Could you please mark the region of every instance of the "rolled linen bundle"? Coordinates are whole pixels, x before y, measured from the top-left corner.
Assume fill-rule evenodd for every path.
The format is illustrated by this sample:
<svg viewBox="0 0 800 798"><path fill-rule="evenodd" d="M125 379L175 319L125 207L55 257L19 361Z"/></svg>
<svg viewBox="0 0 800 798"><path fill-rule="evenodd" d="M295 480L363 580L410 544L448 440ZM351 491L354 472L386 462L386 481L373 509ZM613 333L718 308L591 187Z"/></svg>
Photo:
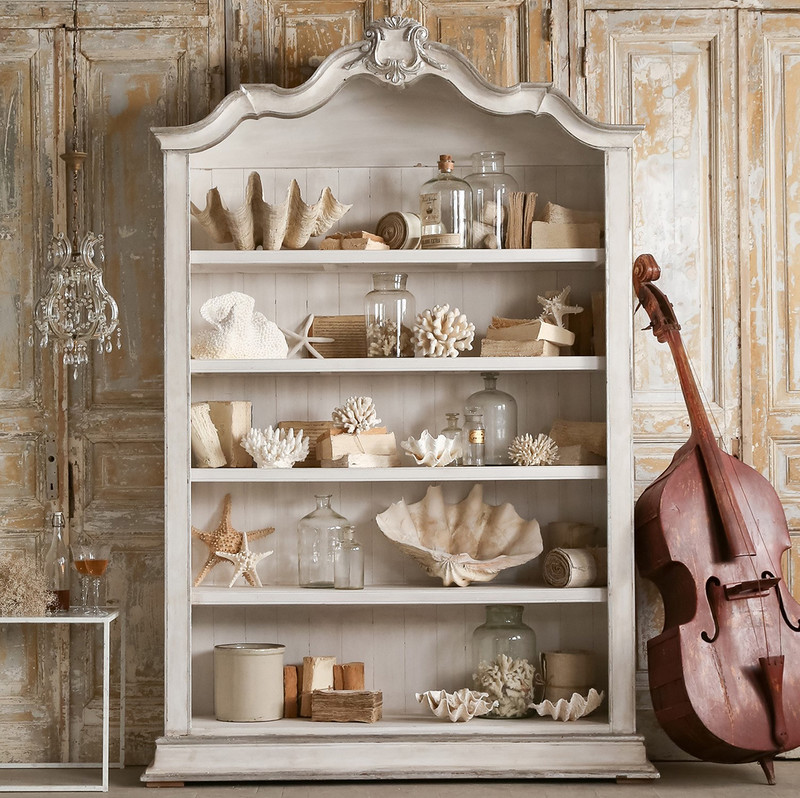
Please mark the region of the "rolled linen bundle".
<svg viewBox="0 0 800 798"><path fill-rule="evenodd" d="M550 585L556 587L584 587L605 583L607 551L605 548L555 548L546 555L543 568L545 581Z"/></svg>

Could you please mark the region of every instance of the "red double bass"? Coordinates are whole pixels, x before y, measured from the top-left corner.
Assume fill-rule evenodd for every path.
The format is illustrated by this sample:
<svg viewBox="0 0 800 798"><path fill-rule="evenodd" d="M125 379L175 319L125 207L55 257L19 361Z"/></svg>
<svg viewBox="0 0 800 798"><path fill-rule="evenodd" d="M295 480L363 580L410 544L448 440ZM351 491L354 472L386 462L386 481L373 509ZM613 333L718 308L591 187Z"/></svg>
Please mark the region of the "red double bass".
<svg viewBox="0 0 800 798"><path fill-rule="evenodd" d="M664 601L664 630L648 642L649 682L656 717L668 736L686 752L703 760L726 763L760 762L769 783L774 784L774 756L800 745L800 610L781 576L781 556L791 545L783 507L772 485L754 469L719 449L693 376L670 301L653 283L661 273L652 255L642 255L635 260L633 275L635 293L650 319L654 336L670 346L691 423L691 434L667 468L642 494L635 505L636 563L641 574L655 583Z"/></svg>

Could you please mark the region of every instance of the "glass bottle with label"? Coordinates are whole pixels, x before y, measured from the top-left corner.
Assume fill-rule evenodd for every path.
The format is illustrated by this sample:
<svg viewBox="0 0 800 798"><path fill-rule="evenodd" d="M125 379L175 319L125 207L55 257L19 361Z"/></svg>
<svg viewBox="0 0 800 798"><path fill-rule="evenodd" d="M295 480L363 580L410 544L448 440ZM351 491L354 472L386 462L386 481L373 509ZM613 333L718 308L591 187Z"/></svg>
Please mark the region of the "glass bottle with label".
<svg viewBox="0 0 800 798"><path fill-rule="evenodd" d="M298 573L300 586L312 588L329 588L334 586L334 569L335 553L340 532L349 523L346 518L333 510L330 505L331 495L315 495L316 509L298 521Z"/></svg>
<svg viewBox="0 0 800 798"><path fill-rule="evenodd" d="M48 611L53 613L70 611L70 591L69 587L70 575L70 559L68 549L63 539L64 521L63 512L54 512L52 518L51 544L45 557L44 566L48 589L54 594L54 598L48 606Z"/></svg>
<svg viewBox="0 0 800 798"><path fill-rule="evenodd" d="M351 525L346 525L340 529L334 559L334 589L364 589L364 553L360 544L354 537L355 528Z"/></svg>
<svg viewBox="0 0 800 798"><path fill-rule="evenodd" d="M483 372L481 375L484 380L484 389L469 396L467 400L467 406L478 406L482 408L486 435L485 465L502 465L511 463L508 448L517 434L517 403L513 396L496 388L498 372Z"/></svg>
<svg viewBox="0 0 800 798"><path fill-rule="evenodd" d="M439 434L458 442L462 450L462 455L453 460L449 465L458 466L463 464L463 458L464 440L462 428L458 426L459 417L459 413L455 412L450 412L445 414L448 422L447 426L443 428Z"/></svg>
<svg viewBox="0 0 800 798"><path fill-rule="evenodd" d="M481 407L465 407L465 421L463 431L464 447L463 466L483 466L485 462L485 430L483 420L483 412Z"/></svg>
<svg viewBox="0 0 800 798"><path fill-rule="evenodd" d="M472 190L473 212L472 239L474 248L504 249L505 233L508 217L509 193L518 190L518 185L515 179L505 172L504 161L505 153L498 151L480 151L472 154L473 172L465 178Z"/></svg>
<svg viewBox="0 0 800 798"><path fill-rule="evenodd" d="M415 304L413 295L406 289L407 274L377 273L372 275L373 288L365 297L365 313L367 357L415 357L412 333L415 320Z"/></svg>
<svg viewBox="0 0 800 798"><path fill-rule="evenodd" d="M453 174L454 164L451 155L440 155L438 174L422 186L420 196L421 249L450 249L467 248L471 246L470 232L472 211L472 192L468 183Z"/></svg>

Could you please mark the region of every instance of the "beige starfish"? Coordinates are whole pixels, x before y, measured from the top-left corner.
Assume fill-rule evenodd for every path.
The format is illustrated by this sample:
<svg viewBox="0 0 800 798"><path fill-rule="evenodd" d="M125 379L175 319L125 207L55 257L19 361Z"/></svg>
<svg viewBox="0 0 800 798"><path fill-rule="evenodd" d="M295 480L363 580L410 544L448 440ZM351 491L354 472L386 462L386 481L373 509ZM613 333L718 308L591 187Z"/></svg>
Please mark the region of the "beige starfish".
<svg viewBox="0 0 800 798"><path fill-rule="evenodd" d="M548 293L545 297L539 296L537 298L539 303L544 307L544 311L540 314L539 319L546 322L551 321L561 328L565 327L564 318L567 314L574 314L581 313L584 309L580 306L567 304L567 300L571 289L568 285L560 292L556 292Z"/></svg>
<svg viewBox="0 0 800 798"><path fill-rule="evenodd" d="M220 551L235 554L241 550L243 538L243 533L234 529L231 523L231 494L225 495L222 517L219 524L213 531L206 531L191 527L191 536L199 539L209 547L209 556L194 581L194 587L199 586L211 570L219 563L224 561L224 557L218 556ZM248 532L251 541L265 537L275 531L274 526Z"/></svg>
<svg viewBox="0 0 800 798"><path fill-rule="evenodd" d="M251 587L262 587L262 583L257 573L256 566L259 561L274 553L273 549L262 553L253 552L249 549L248 540L248 533L244 532L242 536L242 545L239 551L235 553L216 551L217 556L227 559L237 566L233 577L228 587L232 587L238 578L242 575Z"/></svg>

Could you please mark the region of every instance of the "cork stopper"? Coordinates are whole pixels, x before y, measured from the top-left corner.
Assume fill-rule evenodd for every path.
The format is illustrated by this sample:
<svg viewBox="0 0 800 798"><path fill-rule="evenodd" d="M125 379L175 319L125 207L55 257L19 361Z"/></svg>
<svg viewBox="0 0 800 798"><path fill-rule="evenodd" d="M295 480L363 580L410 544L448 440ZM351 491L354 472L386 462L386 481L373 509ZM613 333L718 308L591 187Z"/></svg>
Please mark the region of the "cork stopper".
<svg viewBox="0 0 800 798"><path fill-rule="evenodd" d="M451 155L447 154L443 154L439 156L438 166L440 171L447 172L451 172L454 168L454 163Z"/></svg>

